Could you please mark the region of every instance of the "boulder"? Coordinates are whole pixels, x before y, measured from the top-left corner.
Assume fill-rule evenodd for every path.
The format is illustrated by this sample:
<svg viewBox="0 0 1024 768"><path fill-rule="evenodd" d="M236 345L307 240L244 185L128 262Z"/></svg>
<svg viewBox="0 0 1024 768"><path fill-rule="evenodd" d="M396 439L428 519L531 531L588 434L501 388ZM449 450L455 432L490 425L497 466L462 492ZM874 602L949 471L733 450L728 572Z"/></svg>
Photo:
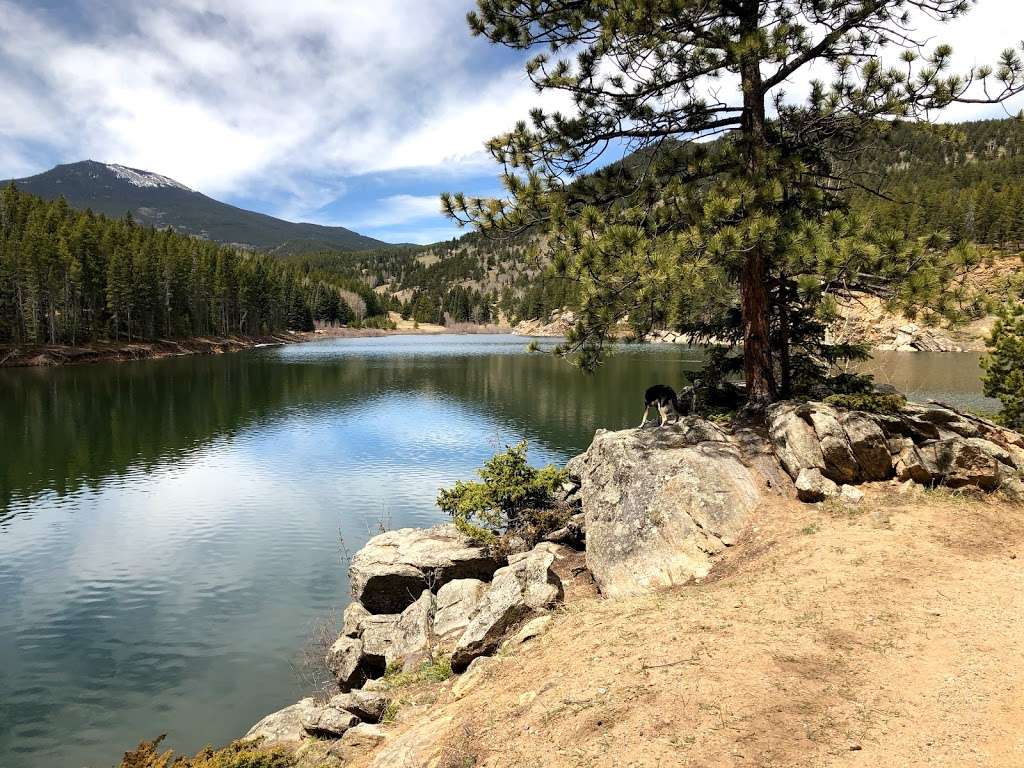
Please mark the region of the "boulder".
<svg viewBox="0 0 1024 768"><path fill-rule="evenodd" d="M839 420L839 412L833 407L820 403L812 403L810 407L809 415L822 452L824 466L821 470L824 475L839 484L855 482L860 478L860 468L844 429Z"/></svg>
<svg viewBox="0 0 1024 768"><path fill-rule="evenodd" d="M353 601L346 608L343 613L342 622L342 635L350 637L358 637L362 634L365 621L372 615L358 601Z"/></svg>
<svg viewBox="0 0 1024 768"><path fill-rule="evenodd" d="M821 470L816 468L809 469L805 468L800 470L795 483L798 499L804 502L813 503L837 496L839 492L839 488L835 482L824 476Z"/></svg>
<svg viewBox="0 0 1024 768"><path fill-rule="evenodd" d="M244 740L260 739L263 746L300 742L306 735L302 724L305 718L315 713L319 708L313 698L305 698L295 704L266 716L253 726L246 734Z"/></svg>
<svg viewBox="0 0 1024 768"><path fill-rule="evenodd" d="M845 504L856 505L862 502L865 496L864 492L855 486L849 485L843 485L840 489L839 497Z"/></svg>
<svg viewBox="0 0 1024 768"><path fill-rule="evenodd" d="M548 607L561 600L564 594L561 582L555 571L556 554L542 546L528 552L509 558L509 564L506 568L508 572L503 578L509 579L511 573L522 590L522 599L528 608L536 610ZM496 572L495 581L499 578Z"/></svg>
<svg viewBox="0 0 1024 768"><path fill-rule="evenodd" d="M996 455L999 451L998 446L981 439L966 439L958 437L934 442L920 448L920 452L932 457L941 475L942 482L949 487L958 488L973 486L989 491L997 489L1001 481L1000 462Z"/></svg>
<svg viewBox="0 0 1024 768"><path fill-rule="evenodd" d="M878 422L868 414L857 411L850 411L841 415L839 420L860 470L860 479L867 482L890 479L894 473L892 457L889 451L886 436Z"/></svg>
<svg viewBox="0 0 1024 768"><path fill-rule="evenodd" d="M350 692L338 694L329 699L328 706L349 712L357 717L362 721L369 723L378 723L385 713L389 700L387 696L377 692L361 690L354 690Z"/></svg>
<svg viewBox="0 0 1024 768"><path fill-rule="evenodd" d="M525 619L562 598L562 588L557 576L552 569L555 559L553 554L540 550L511 558L509 565L497 571L488 589L454 648L451 660L452 668L457 672L464 671L474 659L493 653L507 633Z"/></svg>
<svg viewBox="0 0 1024 768"><path fill-rule="evenodd" d="M513 649L523 645L545 633L553 622L553 618L550 614L546 614L527 621L520 629L502 643L501 647L503 651Z"/></svg>
<svg viewBox="0 0 1024 768"><path fill-rule="evenodd" d="M357 625L357 636L363 641L362 653L368 656L379 657L380 666L386 665L389 650L393 643L397 625L403 614L367 614L362 617Z"/></svg>
<svg viewBox="0 0 1024 768"><path fill-rule="evenodd" d="M436 608L433 621L433 634L441 639L460 635L468 624L471 616L489 587L485 582L474 579L458 579L445 584L437 593L435 604Z"/></svg>
<svg viewBox="0 0 1024 768"><path fill-rule="evenodd" d="M354 713L328 705L317 708L302 718L302 726L305 732L313 737L337 739L352 727L359 723L360 719Z"/></svg>
<svg viewBox="0 0 1024 768"><path fill-rule="evenodd" d="M587 566L585 553L564 545L551 542L542 542L535 547L535 551L543 551L551 553L554 557L554 561L551 567L561 584L563 592L562 600L567 603L582 599L596 597L600 594L595 581Z"/></svg>
<svg viewBox="0 0 1024 768"><path fill-rule="evenodd" d="M418 599L425 587L435 591L449 581L467 578L488 580L503 563L501 558L458 532L452 524L428 529L409 528L386 532L373 538L352 558L349 575L353 597L371 613L386 614L399 613Z"/></svg>
<svg viewBox="0 0 1024 768"><path fill-rule="evenodd" d="M806 404L783 402L771 406L766 413L770 437L777 456L789 475L795 480L802 469L812 469L825 470L825 460L818 437L810 419L810 407Z"/></svg>
<svg viewBox="0 0 1024 768"><path fill-rule="evenodd" d="M714 556L736 541L761 497L753 474L742 462L738 450L715 425L688 416L678 427L598 433L583 459L578 462L587 534L586 562L603 594L617 598L684 582L707 575Z"/></svg>
<svg viewBox="0 0 1024 768"><path fill-rule="evenodd" d="M912 482L927 486L938 480L940 476L938 467L934 464L934 456L930 458L918 448L910 438L904 438L898 448L894 444L894 467L898 480L905 482Z"/></svg>
<svg viewBox="0 0 1024 768"><path fill-rule="evenodd" d="M405 670L413 668L429 656L433 645L433 629L434 595L428 590L424 590L417 601L405 609L394 624L388 641L383 649L386 666L401 664Z"/></svg>
<svg viewBox="0 0 1024 768"><path fill-rule="evenodd" d="M346 691L360 687L369 679L383 675L387 665L382 656L375 656L364 653L362 638L354 638L342 635L335 642L328 651L325 664L334 676L341 690Z"/></svg>

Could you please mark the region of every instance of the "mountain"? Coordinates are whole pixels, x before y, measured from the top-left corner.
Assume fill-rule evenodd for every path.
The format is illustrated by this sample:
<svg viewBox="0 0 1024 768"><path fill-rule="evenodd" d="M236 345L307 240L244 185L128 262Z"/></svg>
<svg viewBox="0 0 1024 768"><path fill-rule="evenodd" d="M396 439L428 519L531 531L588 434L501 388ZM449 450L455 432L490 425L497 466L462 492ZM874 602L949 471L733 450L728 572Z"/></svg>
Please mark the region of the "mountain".
<svg viewBox="0 0 1024 768"><path fill-rule="evenodd" d="M326 249L346 251L371 249L387 244L344 228L286 221L226 204L201 194L170 178L148 171L88 160L59 166L41 174L13 181L21 190L49 200L63 196L71 207L82 209L87 208L114 218L130 213L137 222L201 237L220 243L249 246L257 249L286 251Z"/></svg>

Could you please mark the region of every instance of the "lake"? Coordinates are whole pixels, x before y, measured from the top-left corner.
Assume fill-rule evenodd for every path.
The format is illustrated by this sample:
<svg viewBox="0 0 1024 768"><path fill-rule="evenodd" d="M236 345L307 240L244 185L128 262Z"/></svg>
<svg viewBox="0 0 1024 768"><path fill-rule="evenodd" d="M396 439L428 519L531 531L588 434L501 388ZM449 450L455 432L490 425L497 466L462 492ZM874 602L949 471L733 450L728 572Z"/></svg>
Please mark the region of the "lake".
<svg viewBox="0 0 1024 768"><path fill-rule="evenodd" d="M587 447L596 428L634 427L641 413L641 392L649 383L680 383L681 370L699 365L695 350L664 345L626 348L591 377L548 355L526 352L524 338L505 336L394 337L327 341L224 355L50 369L0 370L0 765L4 768L108 768L141 739L168 733L167 746L187 752L240 737L260 716L294 702L305 692L294 662L317 621L341 610L347 602L344 551L354 551L381 527L425 526L443 519L433 502L439 487L467 477L496 449L526 438L532 463L562 462ZM878 378L912 394L992 409L994 404L980 396L978 355L884 353L868 365Z"/></svg>

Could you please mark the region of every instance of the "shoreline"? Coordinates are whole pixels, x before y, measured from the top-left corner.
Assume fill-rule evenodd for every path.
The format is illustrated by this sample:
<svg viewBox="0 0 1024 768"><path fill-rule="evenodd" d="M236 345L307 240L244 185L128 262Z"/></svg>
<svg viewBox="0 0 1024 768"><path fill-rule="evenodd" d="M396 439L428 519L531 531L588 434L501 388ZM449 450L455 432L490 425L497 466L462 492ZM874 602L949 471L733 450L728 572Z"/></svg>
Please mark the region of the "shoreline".
<svg viewBox="0 0 1024 768"><path fill-rule="evenodd" d="M298 332L289 331L257 336L207 336L184 339L162 339L127 342L121 341L108 341L77 345L0 345L0 368L35 368L160 359L193 355L222 354L272 346L306 343L338 338L366 338L401 335L472 335L494 333L510 333L512 329L496 326L460 326L451 329L441 326L422 328L402 327L391 329L337 327Z"/></svg>
<svg viewBox="0 0 1024 768"><path fill-rule="evenodd" d="M453 326L425 325L418 327L407 321L399 321L396 329L338 327L318 329L314 331L289 331L257 336L207 336L184 339L160 339L129 342L107 341L78 345L0 345L0 368L51 367L96 363L133 361L201 354L221 354L271 346L306 343L331 339L418 335L422 336L504 334L528 338L564 338L563 329L520 324L514 327L491 325L459 324ZM652 344L691 346L680 336L659 330L641 343ZM950 353L985 352L984 346L966 345L960 348L934 350ZM924 351L915 349L894 349L889 344L872 345L872 351Z"/></svg>

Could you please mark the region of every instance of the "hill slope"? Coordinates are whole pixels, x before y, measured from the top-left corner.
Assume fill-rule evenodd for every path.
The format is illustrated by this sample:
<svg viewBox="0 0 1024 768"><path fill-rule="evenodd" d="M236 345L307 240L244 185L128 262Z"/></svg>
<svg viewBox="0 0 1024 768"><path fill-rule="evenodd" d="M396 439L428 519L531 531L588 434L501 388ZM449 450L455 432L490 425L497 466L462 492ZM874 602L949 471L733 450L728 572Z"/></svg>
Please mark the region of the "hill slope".
<svg viewBox="0 0 1024 768"><path fill-rule="evenodd" d="M19 189L49 200L63 196L73 208L88 208L116 219L129 212L137 222L201 237L225 244L243 245L259 249L289 249L297 246L303 250L326 248L343 251L362 250L384 246L383 242L343 228L290 222L223 203L193 190L170 178L146 171L88 160L59 166L35 176L14 180Z"/></svg>
<svg viewBox="0 0 1024 768"><path fill-rule="evenodd" d="M997 255L1018 254L1024 246L1024 122L1014 119L976 121L949 126L899 125L866 147L856 161L863 183L883 191L888 199L860 191L851 194L852 207L873 219L881 227L916 236L945 231L952 242L967 241L978 243ZM408 249L386 248L351 254L316 253L295 255L320 270L366 280L399 301L413 303L404 313L422 322L443 322L449 314L456 321L468 319L453 311L452 291L471 292L471 307L487 303L492 313L513 321L542 318L563 307L573 307L577 300L574 284L544 275L544 248L537 263L526 257L531 245L542 245L542 237L526 235L510 240L489 239L473 232L455 240ZM619 162L628 166L631 158Z"/></svg>

